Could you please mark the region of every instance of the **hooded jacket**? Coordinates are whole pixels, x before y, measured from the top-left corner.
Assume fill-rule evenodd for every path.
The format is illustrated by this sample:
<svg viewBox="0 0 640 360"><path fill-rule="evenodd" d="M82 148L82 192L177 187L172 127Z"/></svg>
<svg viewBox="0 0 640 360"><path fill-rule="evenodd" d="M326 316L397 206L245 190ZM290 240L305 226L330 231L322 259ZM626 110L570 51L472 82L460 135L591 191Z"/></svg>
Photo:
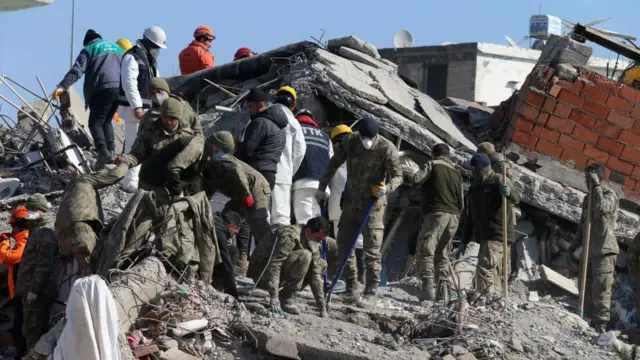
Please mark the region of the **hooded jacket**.
<svg viewBox="0 0 640 360"><path fill-rule="evenodd" d="M293 176L297 172L301 165L305 156L306 148L305 136L299 123L290 110L281 104L276 104L272 106L274 112L279 113L279 116L285 116L287 120L285 145L279 161L277 165L276 179L276 183L280 184L291 185Z"/></svg>
<svg viewBox="0 0 640 360"><path fill-rule="evenodd" d="M284 113L272 106L259 113L248 125L245 131L244 138L237 150L236 157L254 168L260 172L269 172L276 173L278 164L286 144L286 131L285 129L288 125L288 120Z"/></svg>
<svg viewBox="0 0 640 360"><path fill-rule="evenodd" d="M179 62L181 74L183 76L191 74L207 68L211 68L215 66L215 60L209 49L201 42L193 40L189 45L189 46L182 50L179 55Z"/></svg>

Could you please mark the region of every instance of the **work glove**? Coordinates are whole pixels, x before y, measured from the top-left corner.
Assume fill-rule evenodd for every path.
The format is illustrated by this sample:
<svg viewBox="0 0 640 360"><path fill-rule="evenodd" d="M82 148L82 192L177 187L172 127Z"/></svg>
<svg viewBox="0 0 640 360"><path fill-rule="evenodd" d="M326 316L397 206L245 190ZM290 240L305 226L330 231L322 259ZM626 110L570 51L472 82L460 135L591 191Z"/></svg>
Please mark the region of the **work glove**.
<svg viewBox="0 0 640 360"><path fill-rule="evenodd" d="M379 198L385 195L386 193L386 187L383 181L378 184L373 186L372 189L372 193L375 197Z"/></svg>
<svg viewBox="0 0 640 360"><path fill-rule="evenodd" d="M114 162L116 166L117 166L124 163L125 164L129 165L128 159L126 155L119 155L115 157Z"/></svg>
<svg viewBox="0 0 640 360"><path fill-rule="evenodd" d="M500 187L500 194L505 197L509 197L510 195L510 189L509 185L505 184L501 184Z"/></svg>
<svg viewBox="0 0 640 360"><path fill-rule="evenodd" d="M327 199L327 195L325 191L321 190L317 190L315 194L315 197L318 203L318 204L322 204Z"/></svg>
<svg viewBox="0 0 640 360"><path fill-rule="evenodd" d="M248 195L250 196L243 197L241 200L243 207L248 209L254 206L254 199L252 195Z"/></svg>
<svg viewBox="0 0 640 360"><path fill-rule="evenodd" d="M32 302L37 300L38 296L37 294L30 292L29 292L26 299L28 303L29 302Z"/></svg>
<svg viewBox="0 0 640 360"><path fill-rule="evenodd" d="M52 99L54 100L58 100L58 98L66 91L62 88L57 88L52 94Z"/></svg>
<svg viewBox="0 0 640 360"><path fill-rule="evenodd" d="M271 298L270 301L270 307L269 311L275 314L284 314L284 312L281 307L280 302L278 298Z"/></svg>
<svg viewBox="0 0 640 360"><path fill-rule="evenodd" d="M460 259L465 252L466 252L467 244L465 243L461 243L458 248L455 258L458 259Z"/></svg>
<svg viewBox="0 0 640 360"><path fill-rule="evenodd" d="M143 108L137 108L135 109L134 110L134 114L135 118L139 120L143 117L144 113L144 112Z"/></svg>
<svg viewBox="0 0 640 360"><path fill-rule="evenodd" d="M600 180L599 179L598 175L594 172L589 172L589 175L588 175L590 186L594 187L599 185Z"/></svg>

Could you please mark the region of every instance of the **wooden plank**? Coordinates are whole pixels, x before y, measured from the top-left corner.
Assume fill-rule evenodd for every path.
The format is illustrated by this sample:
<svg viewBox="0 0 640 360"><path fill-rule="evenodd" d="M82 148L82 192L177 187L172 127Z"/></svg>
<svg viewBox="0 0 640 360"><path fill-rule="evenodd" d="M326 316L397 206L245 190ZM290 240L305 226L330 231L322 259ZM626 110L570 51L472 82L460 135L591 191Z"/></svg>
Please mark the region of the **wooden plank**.
<svg viewBox="0 0 640 360"><path fill-rule="evenodd" d="M556 272L550 268L544 265L540 265L540 271L542 276L547 282L551 283L564 290L576 296L579 296L579 290L577 286L574 281L563 276Z"/></svg>

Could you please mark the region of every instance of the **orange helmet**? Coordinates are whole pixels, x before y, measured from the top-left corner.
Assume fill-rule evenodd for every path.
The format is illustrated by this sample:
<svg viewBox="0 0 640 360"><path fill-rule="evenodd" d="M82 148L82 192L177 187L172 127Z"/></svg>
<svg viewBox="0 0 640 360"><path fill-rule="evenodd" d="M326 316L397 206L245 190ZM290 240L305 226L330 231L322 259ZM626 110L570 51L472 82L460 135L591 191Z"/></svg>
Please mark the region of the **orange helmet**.
<svg viewBox="0 0 640 360"><path fill-rule="evenodd" d="M215 36L212 30L207 26L202 25L204 26L199 26L194 32L193 37L197 39L197 38L204 37L208 39L209 40L214 40Z"/></svg>
<svg viewBox="0 0 640 360"><path fill-rule="evenodd" d="M27 219L29 215L29 211L24 205L20 205L22 206L19 206L10 213L9 224L11 224L12 225L21 220L27 220Z"/></svg>
<svg viewBox="0 0 640 360"><path fill-rule="evenodd" d="M247 57L250 57L255 55L255 54L250 48L246 47L242 47L238 49L234 56L234 61L237 60Z"/></svg>

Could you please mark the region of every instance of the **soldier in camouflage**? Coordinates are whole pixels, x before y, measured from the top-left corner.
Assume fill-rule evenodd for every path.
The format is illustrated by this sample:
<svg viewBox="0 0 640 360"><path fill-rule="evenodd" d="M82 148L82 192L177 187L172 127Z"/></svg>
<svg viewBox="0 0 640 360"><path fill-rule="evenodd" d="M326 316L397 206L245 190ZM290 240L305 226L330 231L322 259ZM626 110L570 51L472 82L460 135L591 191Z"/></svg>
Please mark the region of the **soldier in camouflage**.
<svg viewBox="0 0 640 360"><path fill-rule="evenodd" d="M568 253L572 253L583 243L583 233L586 223L590 198L592 210L586 286L585 291L585 315L591 318L593 327L604 332L610 317L610 308L615 265L619 249L614 230L618 215L619 201L615 192L605 185L605 166L599 163L592 163L585 168L585 181L590 191L583 200L581 220L578 229Z"/></svg>
<svg viewBox="0 0 640 360"><path fill-rule="evenodd" d="M503 230L504 221L503 216L502 198L507 196L507 240L509 244L513 244L515 237L515 231L512 213L514 205L520 202L520 196L507 177L503 179L502 175L498 174L493 171L489 157L483 153L476 153L470 161L474 179L468 193L469 213L460 250L463 254L466 246L473 236L475 242L480 244L475 282L477 294L482 294L486 292L499 294L502 290L502 278L508 269L503 269L503 241L504 237Z"/></svg>
<svg viewBox="0 0 640 360"><path fill-rule="evenodd" d="M160 109L162 104L167 98L171 97L180 101L183 107L185 115L185 124L198 135L203 135L201 124L199 119L190 104L179 97L170 95L171 93L170 88L165 78L157 77L150 80L149 86L149 90L152 95L152 106L142 117L139 124L138 133L142 133L147 127L152 127L155 122L160 119Z"/></svg>
<svg viewBox="0 0 640 360"><path fill-rule="evenodd" d="M380 253L384 230L383 218L387 203L386 194L391 193L402 184L403 178L397 150L392 143L378 134L378 122L372 118L364 118L358 122L358 134L348 134L338 146L319 185L316 197L320 203L327 198L325 190L339 167L346 161L347 167L347 180L343 197L342 211L339 223L340 228L337 239L339 258L345 258L361 223L368 205L375 201L363 231L363 244L366 268L366 283L363 301L358 304L363 307L371 307L375 301L377 288L380 281L381 262ZM359 285L357 281L357 267L353 252L349 257L343 276L346 283L347 292L345 300L354 302L359 299ZM334 264L335 274L340 266L339 261Z"/></svg>
<svg viewBox="0 0 640 360"><path fill-rule="evenodd" d="M113 169L96 173L79 175L67 186L62 196L60 206L55 218L55 229L59 244L61 249L72 254L82 267L88 266L91 253L95 247L98 236L104 224L104 218L98 190L115 184L123 178L128 168L126 164L122 164Z"/></svg>
<svg viewBox="0 0 640 360"><path fill-rule="evenodd" d="M24 250L17 278L15 294L23 298L23 326L22 331L25 338L27 353L48 329L50 309L58 293L58 285L56 279L56 266L58 262L59 252L56 236L54 229L49 227L44 217L49 210L51 206L41 194L35 194L28 198L25 207L30 211L26 221L30 232L26 246Z"/></svg>
<svg viewBox="0 0 640 360"><path fill-rule="evenodd" d="M486 154L489 157L493 171L498 174L502 174L503 169L507 167L507 176L509 176L509 166L508 162L503 155L495 150L495 146L489 142L484 142L479 144L477 148L477 152Z"/></svg>
<svg viewBox="0 0 640 360"><path fill-rule="evenodd" d="M425 215L422 225L422 235L417 247L416 257L418 268L418 272L422 280L422 287L421 300L448 300L449 278L449 253L453 238L457 230L464 202L463 197L463 178L450 159L450 150L447 144L436 144L432 150L434 160L426 162L415 174L404 174L408 183L422 186L423 200L422 204ZM437 298L434 285L438 285Z"/></svg>
<svg viewBox="0 0 640 360"><path fill-rule="evenodd" d="M255 251L252 253L249 265L248 276L256 281L259 287L268 291L270 296L270 311L276 313L286 312L295 315L300 314L300 310L294 302L295 293L310 284L321 317L327 317L326 302L324 296L323 280L322 275L328 265L322 258L321 242L326 239L330 251L335 248L335 241L326 237L330 224L327 220L321 217L317 217L310 220L302 227L298 225L276 225L270 236L263 241L257 244Z"/></svg>

